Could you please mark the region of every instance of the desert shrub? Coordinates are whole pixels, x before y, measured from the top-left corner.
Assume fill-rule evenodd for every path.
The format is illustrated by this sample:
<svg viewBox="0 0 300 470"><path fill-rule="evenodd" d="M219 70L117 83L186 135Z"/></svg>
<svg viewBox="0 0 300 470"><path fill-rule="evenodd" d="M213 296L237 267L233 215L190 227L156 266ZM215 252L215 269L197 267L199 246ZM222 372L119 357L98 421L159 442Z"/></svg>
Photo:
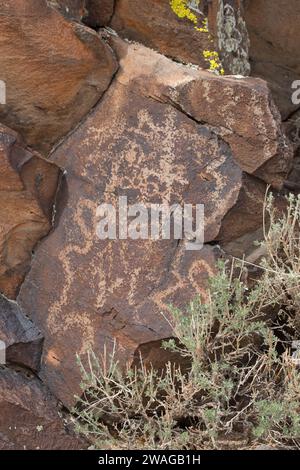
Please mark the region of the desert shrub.
<svg viewBox="0 0 300 470"><path fill-rule="evenodd" d="M263 245L265 248L266 256L262 261L264 290L262 300L266 305L275 303L283 305L285 309L296 316L300 315L300 240L299 235L300 213L300 197L290 194L287 200L287 210L279 218L274 206L274 202L272 194L267 198L265 209L265 213L269 218L270 229L266 230L266 225L264 222L264 238Z"/></svg>
<svg viewBox="0 0 300 470"><path fill-rule="evenodd" d="M184 312L171 307L168 320L172 326L174 339L164 343L164 348L177 352L190 367L181 370L180 364L167 363L164 371L159 373L150 367L146 368L141 360L140 367L122 369L117 362L115 350L98 359L91 351L85 364L78 358L82 373L82 394L74 411L77 431L85 435L94 447L108 449L166 449L249 448L261 443L287 448L296 448L300 442L300 393L299 362L291 350L292 342L297 340L297 330L294 326L299 300L299 251L298 224L300 220L299 199L292 196L288 199L288 212L278 220L271 195L266 204L266 213L270 216L270 229L265 231L264 247L266 255L261 264L263 273L259 283L249 291L242 278L232 275L236 271L222 262L218 267L218 273L210 279L206 299L197 298L193 300ZM284 347L279 347L280 340L279 329L284 330L287 325L271 322L265 312L267 307L279 303L289 316L289 336L284 342Z"/></svg>

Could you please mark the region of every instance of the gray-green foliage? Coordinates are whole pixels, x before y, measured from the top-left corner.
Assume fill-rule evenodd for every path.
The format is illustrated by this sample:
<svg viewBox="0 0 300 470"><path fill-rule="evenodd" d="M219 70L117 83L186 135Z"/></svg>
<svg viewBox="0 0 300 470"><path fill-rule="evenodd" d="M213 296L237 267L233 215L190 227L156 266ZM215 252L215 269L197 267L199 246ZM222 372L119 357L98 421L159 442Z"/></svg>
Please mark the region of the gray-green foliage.
<svg viewBox="0 0 300 470"><path fill-rule="evenodd" d="M299 251L298 224L300 220L299 199L290 197L288 213L279 220L275 218L272 197L265 206L271 220L271 227L264 237L268 255L262 263L263 274L259 283L249 291L241 279L233 276L233 268L229 273L226 264L220 264L216 275L210 279L206 297L193 300L184 312L171 307L169 318L174 334L174 339L164 344L164 348L179 353L185 366L182 371L179 364L167 363L163 375L141 363L140 368L120 370L114 352L99 359L91 351L84 363L78 358L82 373L82 395L74 412L78 432L85 434L96 448L125 449L191 449L214 448L248 448L262 442L282 447L297 447L300 442L300 384L298 364L291 354L291 344L284 344L284 351L278 347L278 329L268 319L266 308L280 301L283 310L286 305L291 328L296 313L292 311L293 306L298 309L298 294L289 294L288 289L294 291L299 284ZM289 341L297 339L296 329L295 334L289 333Z"/></svg>

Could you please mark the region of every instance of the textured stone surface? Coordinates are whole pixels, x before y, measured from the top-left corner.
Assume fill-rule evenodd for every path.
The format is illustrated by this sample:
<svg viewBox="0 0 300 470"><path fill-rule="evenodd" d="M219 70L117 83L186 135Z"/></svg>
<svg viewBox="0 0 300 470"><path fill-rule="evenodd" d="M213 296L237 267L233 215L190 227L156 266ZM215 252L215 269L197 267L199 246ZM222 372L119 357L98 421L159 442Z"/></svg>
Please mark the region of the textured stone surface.
<svg viewBox="0 0 300 470"><path fill-rule="evenodd" d="M30 264L32 250L40 239L47 235L52 226L52 211L60 176L60 171L56 166L43 159L37 154L25 149L22 142L14 131L0 125L0 194L1 198L0 211L0 291L10 298L14 298Z"/></svg>
<svg viewBox="0 0 300 470"><path fill-rule="evenodd" d="M288 189L293 190L300 191L300 109L293 113L290 117L285 123L285 130L293 145L294 151L294 155L293 166L288 178L286 185Z"/></svg>
<svg viewBox="0 0 300 470"><path fill-rule="evenodd" d="M39 369L42 351L43 339L39 331L28 318L25 317L16 303L8 300L0 295L0 337L1 341L4 341L6 348L6 360L7 362L20 365L35 371Z"/></svg>
<svg viewBox="0 0 300 470"><path fill-rule="evenodd" d="M215 39L216 46L218 51L226 74L247 76L250 74L249 51L250 42L246 23L244 17L244 4L243 0L212 0L209 2L208 17L209 30Z"/></svg>
<svg viewBox="0 0 300 470"><path fill-rule="evenodd" d="M186 251L184 241L168 240L99 240L96 235L96 208L102 201L116 204L120 195L126 195L129 203L205 203L205 242L217 240L220 233L226 241L260 225L263 193L249 201L252 179L245 172L253 173L280 152L283 137L265 83L253 80L221 79L203 71L199 71L176 64L143 46L129 45L119 40L113 40L120 62L120 70L109 90L87 120L52 153L51 160L67 170L56 229L39 247L19 296L20 305L45 335L44 353L40 375L56 395L68 406L73 403L80 379L75 360L76 353L84 354L89 347L100 355L105 345L117 340L120 360L131 360L137 348L146 343L159 344L159 340L170 335L170 328L160 312L167 314L169 303L182 308L196 293L205 295L206 278L213 272L217 254L212 246L206 245L201 251ZM148 358L156 354L145 347ZM273 180L278 183L281 175L275 175ZM227 214L230 219L224 226Z"/></svg>
<svg viewBox="0 0 300 470"><path fill-rule="evenodd" d="M7 96L6 105L0 106L0 121L20 132L28 144L44 152L48 151L55 142L65 135L86 115L99 99L108 86L117 66L111 50L94 31L78 23L66 19L55 9L47 5L46 0L0 0L1 11L0 20L1 35L0 40L0 79L7 83Z"/></svg>
<svg viewBox="0 0 300 470"><path fill-rule="evenodd" d="M86 443L72 434L65 426L62 419L59 415L58 403L46 388L38 379L32 378L28 378L23 374L0 367L0 450L56 450L60 449L71 450L82 449L87 447Z"/></svg>
<svg viewBox="0 0 300 470"><path fill-rule="evenodd" d="M167 56L186 63L198 64L207 69L207 62L204 61L203 54L203 50L210 50L214 49L207 33L197 31L194 24L190 20L186 19L178 18L171 8L170 4L170 0L149 0L145 1L135 0L117 0L113 18L110 26L117 31L122 37L142 43L149 47L154 49ZM201 27L204 16L198 15L199 19L199 26Z"/></svg>
<svg viewBox="0 0 300 470"><path fill-rule="evenodd" d="M270 85L275 99L284 119L285 119L300 105L293 105L291 99L292 91L291 86L293 81L299 79L300 73L300 30L299 26L300 4L299 0L244 0L245 10L245 18L250 38L250 56L252 71L252 75L261 77L268 81Z"/></svg>
<svg viewBox="0 0 300 470"><path fill-rule="evenodd" d="M300 106L291 103L292 82L300 77L299 0L190 0L200 25L208 14L211 35L198 31L190 20L177 18L168 0L0 0L0 342L5 345L6 363L0 366L0 449L84 449L88 444L73 435L65 408L71 407L80 393L81 372L75 361L78 352L85 363L87 350L92 349L100 357L106 345L109 353L116 341L118 361L138 365L141 355L146 366L152 365L161 370L167 361L179 363L184 371L189 367L189 360L162 348L162 342L171 336L171 328L167 320L170 303L184 311L188 302L197 294L205 298L208 278L215 272L217 259L230 254L255 264L264 253L253 248L253 241L262 238L262 211L267 185L300 191ZM104 202L118 206L119 196L127 196L129 206L135 203L205 204L205 244L201 250L187 251L188 240L100 240L97 236L97 207ZM219 50L225 71L232 76L219 77L202 69L209 67L202 56L204 49ZM280 210L286 207L280 192L275 202ZM249 286L258 275L248 269ZM291 165L293 151L294 167L285 181ZM177 62L196 64L203 68L183 65ZM251 64L253 78L241 78L249 74Z"/></svg>
<svg viewBox="0 0 300 470"><path fill-rule="evenodd" d="M86 4L87 14L84 21L92 27L101 27L105 26L109 24L113 14L114 10L115 0L86 0Z"/></svg>
<svg viewBox="0 0 300 470"><path fill-rule="evenodd" d="M128 49L124 43L114 40L114 47L118 52L120 61L126 55L126 75L121 71L118 78L125 86L132 82L141 93L164 102L170 103L198 122L207 125L225 141L229 144L236 160L244 172L256 174L268 183L280 187L291 164L292 154L292 148L281 125L280 115L272 100L271 94L265 81L251 78L219 77L208 72L194 70L190 68L175 64L159 54L150 54L146 48L135 46ZM140 73L136 69L136 60L143 64ZM152 79L151 72L156 77Z"/></svg>
<svg viewBox="0 0 300 470"><path fill-rule="evenodd" d="M247 76L249 72L247 61L249 55L252 76L261 77L269 83L274 99L282 114L284 120L288 118L300 105L293 105L291 100L292 90L291 86L294 80L298 80L300 73L299 65L300 61L300 36L298 24L298 19L300 12L300 5L298 0L250 0L212 0L209 5L209 28L215 39L227 73L240 73Z"/></svg>
<svg viewBox="0 0 300 470"><path fill-rule="evenodd" d="M63 15L69 18L80 20L86 15L86 4L87 0L48 0L48 5L58 9Z"/></svg>

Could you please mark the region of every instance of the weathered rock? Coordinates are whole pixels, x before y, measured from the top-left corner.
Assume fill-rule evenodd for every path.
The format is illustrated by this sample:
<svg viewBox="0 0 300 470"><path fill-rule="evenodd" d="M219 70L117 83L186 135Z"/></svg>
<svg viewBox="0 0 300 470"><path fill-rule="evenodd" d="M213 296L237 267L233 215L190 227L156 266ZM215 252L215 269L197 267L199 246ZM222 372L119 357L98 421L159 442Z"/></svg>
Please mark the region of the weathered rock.
<svg viewBox="0 0 300 470"><path fill-rule="evenodd" d="M298 0L246 0L212 0L209 5L209 29L215 38L223 63L226 72L248 75L251 67L251 74L256 77L261 77L269 83L276 103L280 110L285 121L299 106L292 103L292 81L299 79L300 47L300 36L297 19L300 12L300 6Z"/></svg>
<svg viewBox="0 0 300 470"><path fill-rule="evenodd" d="M142 363L144 367L149 368L153 367L160 373L164 373L165 369L167 363L171 363L174 366L180 366L182 372L190 370L191 366L191 362L190 358L184 358L180 352L176 352L172 351L166 349L164 345L165 342L172 339L178 347L180 343L177 338L171 337L170 338L166 338L162 341L158 341L150 342L140 345L135 352L133 357L132 368L141 368L141 357L142 359Z"/></svg>
<svg viewBox="0 0 300 470"><path fill-rule="evenodd" d="M39 380L34 378L30 379L20 373L3 368L0 368L0 450L34 450L38 449L45 450L71 450L82 449L87 447L86 443L72 434L64 424L62 419L59 415L59 410L57 402L47 389Z"/></svg>
<svg viewBox="0 0 300 470"><path fill-rule="evenodd" d="M243 0L212 0L209 4L208 18L209 30L213 34L225 73L229 74L246 76L250 75L249 50L250 43L246 24L244 16Z"/></svg>
<svg viewBox="0 0 300 470"><path fill-rule="evenodd" d="M1 197L0 212L0 292L4 293L7 297L14 298L22 281L29 267L32 251L39 240L47 235L52 226L52 211L60 176L60 171L58 167L43 159L35 153L25 149L17 134L9 129L0 125L0 193Z"/></svg>
<svg viewBox="0 0 300 470"><path fill-rule="evenodd" d="M197 293L205 295L207 277L214 271L217 253L210 244L197 251L187 251L185 242L176 240L101 240L96 236L97 208L103 201L117 205L119 196L127 196L129 205L136 203L203 203L205 207L205 239L207 243L218 239L219 233L228 242L222 222L228 213L234 236L241 236L250 226L244 221L256 210L247 201L247 176L243 172L254 173L264 164L276 156L284 157L283 140L278 117L264 82L252 79L219 78L207 72L179 65L144 47L113 40L120 62L120 70L113 83L99 104L86 120L51 154L51 160L66 169L66 179L60 205L57 227L39 247L18 299L22 307L45 335L45 351L40 375L54 393L68 406L74 403L74 394L78 392L80 377L75 358L76 353L84 354L90 347L100 356L105 343L109 348L116 339L119 349L119 357L122 361L131 360L138 348L145 343L159 344L160 339L171 336L170 328L160 312L167 314L169 303L181 308ZM256 229L261 223L261 215L257 209L257 218L251 220L251 228ZM240 210L238 222L229 214L237 205ZM262 201L257 197L250 202L260 208ZM279 184L280 176L272 175L273 181ZM148 356L156 357L145 346Z"/></svg>
<svg viewBox="0 0 300 470"><path fill-rule="evenodd" d="M140 42L149 47L154 49L167 56L182 62L197 64L207 69L207 62L205 62L203 55L203 50L215 50L208 33L199 31L195 29L195 24L188 19L184 18L180 18L171 10L170 0L148 0L147 2L138 0L117 0L111 26L115 30L123 37L135 41ZM193 11L199 17L198 27L201 28L205 16Z"/></svg>
<svg viewBox="0 0 300 470"><path fill-rule="evenodd" d="M221 228L217 238L218 242L224 247L229 245L233 241L245 236L245 235L251 239L251 234L257 231L257 228L263 226L263 209L266 192L266 185L259 179L244 173L243 176L243 184L237 200L235 206L230 209L223 219ZM244 239L244 253L249 248L249 244ZM234 252L227 248L226 253L234 254ZM250 244L253 248L253 241L251 240Z"/></svg>
<svg viewBox="0 0 300 470"><path fill-rule="evenodd" d="M113 14L114 10L115 0L86 0L86 4L87 14L85 18L85 22L92 27L101 27L105 26L109 24Z"/></svg>
<svg viewBox="0 0 300 470"><path fill-rule="evenodd" d="M97 102L107 88L117 67L115 59L111 50L94 31L81 24L67 20L58 11L47 4L46 0L1 0L0 31L0 79L6 83L7 87L6 105L0 105L0 121L21 133L27 144L44 152L48 151L54 143L69 132L90 110Z"/></svg>
<svg viewBox="0 0 300 470"><path fill-rule="evenodd" d="M34 371L38 371L42 352L43 338L39 331L28 318L24 316L16 303L8 300L0 295L0 339L5 343L6 349L6 361L10 363L17 364L30 369Z"/></svg>
<svg viewBox="0 0 300 470"><path fill-rule="evenodd" d="M97 28L109 25L111 19L114 11L115 0L48 0L48 4L56 8L65 16L69 18L82 21L89 26L93 28Z"/></svg>
<svg viewBox="0 0 300 470"><path fill-rule="evenodd" d="M47 0L49 5L52 7L56 8L65 16L69 18L77 20L81 20L85 16L87 12L85 6L86 8L86 1L88 0Z"/></svg>
<svg viewBox="0 0 300 470"><path fill-rule="evenodd" d="M122 84L127 85L131 82L142 94L171 104L176 107L199 123L207 125L224 140L229 144L235 158L242 170L251 174L255 174L268 183L277 187L281 186L291 165L292 155L292 147L281 125L280 115L272 100L271 94L265 81L251 78L219 77L208 72L195 70L176 64L157 54L150 54L145 47L133 46L129 48L123 43L114 39L114 46L119 55L119 61L126 55L126 75L121 71L117 78ZM144 67L139 74L136 70L136 62L138 56ZM155 81L150 73L155 74Z"/></svg>
<svg viewBox="0 0 300 470"><path fill-rule="evenodd" d="M244 0L244 14L250 38L250 56L252 72L252 76L257 76L267 80L271 87L274 98L282 114L284 120L300 105L293 105L291 98L293 91L291 87L294 80L298 80L300 75L300 31L298 18L300 14L300 2L296 0Z"/></svg>
<svg viewBox="0 0 300 470"><path fill-rule="evenodd" d="M300 37L297 19L300 13L298 0L280 0L275 2L271 0L212 0L209 10L209 25L213 35L217 38L218 47L226 72L248 74L247 65L247 56L249 56L253 76L260 77L267 81L271 89L273 97L286 124L287 133L294 144L295 150L295 156L292 170L285 186L290 190L299 191L299 158L298 154L299 128L298 116L300 108L299 104L292 102L292 95L294 91L292 87L293 82L299 79L300 69L299 65L300 53ZM277 160L277 172L280 172L281 161ZM240 71L234 65L242 65ZM250 40L251 48L249 47L248 36Z"/></svg>
<svg viewBox="0 0 300 470"><path fill-rule="evenodd" d="M286 132L292 143L294 148L294 155L293 166L291 171L288 177L288 180L285 184L287 188L293 191L300 191L300 109L293 113L290 117L284 124Z"/></svg>

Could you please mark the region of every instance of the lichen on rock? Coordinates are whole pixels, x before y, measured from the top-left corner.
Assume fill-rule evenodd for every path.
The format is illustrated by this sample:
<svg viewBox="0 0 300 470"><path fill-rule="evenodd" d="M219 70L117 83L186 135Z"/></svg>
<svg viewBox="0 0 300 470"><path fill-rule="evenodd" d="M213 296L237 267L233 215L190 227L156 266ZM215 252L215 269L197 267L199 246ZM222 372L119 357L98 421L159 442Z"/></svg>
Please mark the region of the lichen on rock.
<svg viewBox="0 0 300 470"><path fill-rule="evenodd" d="M248 76L250 74L249 49L249 39L246 24L243 18L240 7L236 9L226 0L219 0L219 4L217 18L217 30L218 46L222 59L228 70L231 74L236 75Z"/></svg>

